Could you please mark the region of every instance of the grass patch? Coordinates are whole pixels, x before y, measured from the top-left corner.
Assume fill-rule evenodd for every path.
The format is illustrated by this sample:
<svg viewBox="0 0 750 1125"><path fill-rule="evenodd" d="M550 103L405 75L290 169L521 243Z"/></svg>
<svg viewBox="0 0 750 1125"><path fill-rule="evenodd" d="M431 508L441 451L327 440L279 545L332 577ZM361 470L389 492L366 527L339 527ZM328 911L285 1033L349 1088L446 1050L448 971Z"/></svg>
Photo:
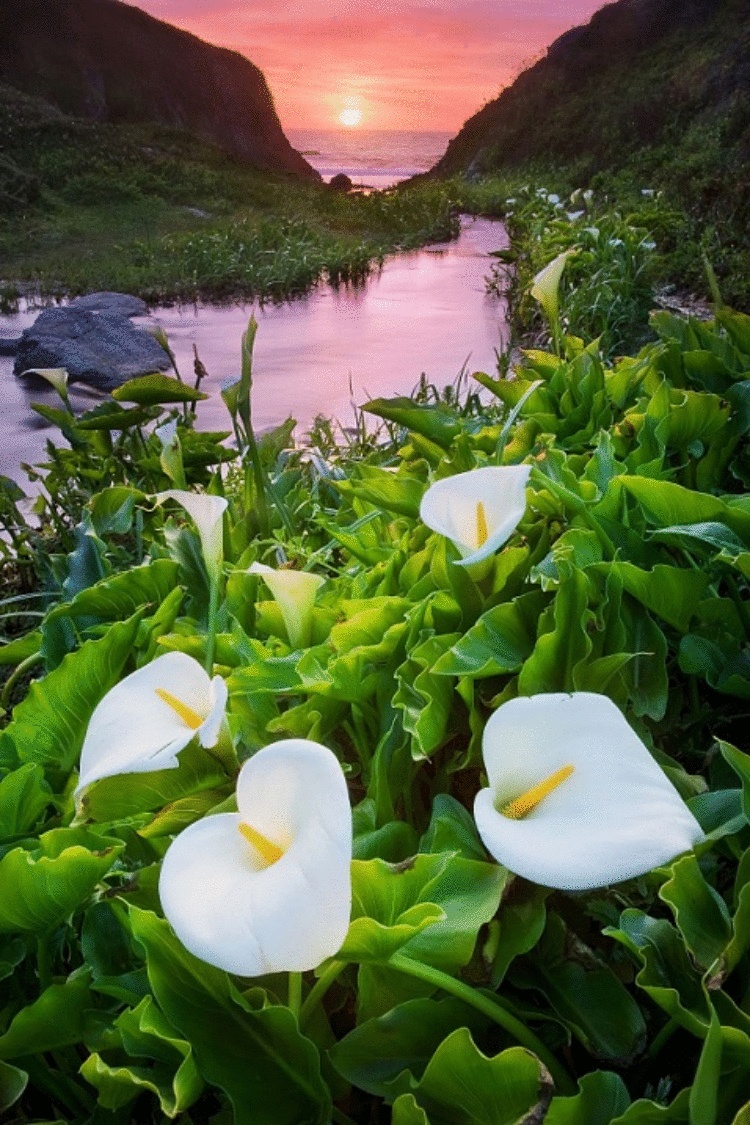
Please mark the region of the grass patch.
<svg viewBox="0 0 750 1125"><path fill-rule="evenodd" d="M455 236L458 223L448 191L435 185L425 192L347 197L316 183L259 172L184 132L159 126L111 126L66 117L37 99L0 87L0 199L5 207L0 223L0 278L6 298L23 289L54 297L102 288L122 289L155 301L202 297L287 297L304 292L323 278L335 283L361 280L389 252Z"/></svg>

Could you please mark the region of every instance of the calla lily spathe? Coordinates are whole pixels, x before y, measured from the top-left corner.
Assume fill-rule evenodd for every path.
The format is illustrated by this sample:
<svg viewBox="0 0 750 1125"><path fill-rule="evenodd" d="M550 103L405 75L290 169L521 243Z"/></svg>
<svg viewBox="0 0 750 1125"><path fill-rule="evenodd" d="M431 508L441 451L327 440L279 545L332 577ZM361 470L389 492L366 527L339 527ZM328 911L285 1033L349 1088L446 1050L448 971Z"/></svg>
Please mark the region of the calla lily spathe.
<svg viewBox="0 0 750 1125"><path fill-rule="evenodd" d="M282 971L298 972L315 968L338 951L347 935L351 906L352 818L346 783L339 762L329 749L308 740L290 739L264 747L242 766L237 785L238 812L207 816L178 835L165 854L158 888L164 913L182 944L198 958L237 975L251 977Z"/></svg>
<svg viewBox="0 0 750 1125"><path fill-rule="evenodd" d="M491 717L484 730L483 753L490 786L476 796L474 814L480 836L492 856L511 871L541 885L566 890L596 889L641 875L687 851L703 838L702 829L665 775L613 702L603 695L581 692L570 694L546 694L514 699L502 705Z"/></svg>
<svg viewBox="0 0 750 1125"><path fill-rule="evenodd" d="M511 466L489 466L457 474L437 481L425 493L420 504L420 516L424 523L433 530L451 539L462 555L459 565L469 567L484 561L506 542L523 517L526 509L526 487L531 469L528 465Z"/></svg>
<svg viewBox="0 0 750 1125"><path fill-rule="evenodd" d="M255 561L248 569L248 573L262 577L278 605L282 615L292 649L297 649L309 643L312 624L312 612L317 592L325 580L322 576L309 572L286 569L278 570Z"/></svg>
<svg viewBox="0 0 750 1125"><path fill-rule="evenodd" d="M169 499L176 501L184 508L193 520L199 533L204 558L209 576L213 582L218 579L223 561L223 516L228 506L228 501L223 497L187 491L180 489L172 489L156 494L157 504Z"/></svg>
<svg viewBox="0 0 750 1125"><path fill-rule="evenodd" d="M86 734L81 754L79 783L76 794L95 781L118 774L150 772L179 766L177 755L195 736L206 749L217 745L227 700L227 687L220 675L211 679L196 660L184 653L172 652L159 657L125 678L106 694L94 710Z"/></svg>

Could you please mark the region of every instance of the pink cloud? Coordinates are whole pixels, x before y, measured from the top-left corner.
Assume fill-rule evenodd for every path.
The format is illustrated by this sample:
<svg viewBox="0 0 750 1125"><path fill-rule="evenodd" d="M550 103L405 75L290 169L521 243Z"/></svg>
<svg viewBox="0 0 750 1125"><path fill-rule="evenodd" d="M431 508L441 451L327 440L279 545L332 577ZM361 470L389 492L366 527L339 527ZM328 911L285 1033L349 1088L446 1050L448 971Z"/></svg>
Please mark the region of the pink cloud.
<svg viewBox="0 0 750 1125"><path fill-rule="evenodd" d="M345 103L354 101L363 111L363 124L375 128L458 129L464 120L508 83L566 29L587 20L602 3L597 0L368 0L138 0L138 6L207 40L240 51L264 70L284 127L332 127Z"/></svg>

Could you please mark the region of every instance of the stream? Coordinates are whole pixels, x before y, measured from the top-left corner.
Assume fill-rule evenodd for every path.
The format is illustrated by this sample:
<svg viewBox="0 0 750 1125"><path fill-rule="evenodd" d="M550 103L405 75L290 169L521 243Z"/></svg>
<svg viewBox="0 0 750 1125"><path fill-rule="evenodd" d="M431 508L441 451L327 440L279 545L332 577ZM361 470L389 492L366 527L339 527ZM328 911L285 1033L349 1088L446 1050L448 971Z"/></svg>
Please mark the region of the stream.
<svg viewBox="0 0 750 1125"><path fill-rule="evenodd" d="M293 416L302 435L318 414L331 417L346 427L354 421L353 402L359 405L371 398L410 394L422 373L439 388L453 381L463 368L495 372L495 351L504 345L506 322L504 303L484 291L491 263L489 252L508 246L503 224L493 220L464 218L457 240L391 256L361 286L335 289L322 284L307 296L281 304L203 304L153 308L149 317L134 319L134 324L160 324L166 332L184 379L193 382L193 344L210 375L201 388L211 396L197 408L199 429L230 429L229 417L218 390L239 375L241 336L253 311L259 322L254 354L253 421L259 433ZM61 441L60 435L29 408L32 401L60 405L54 390L29 389L12 374L13 359L0 357L0 384L3 388L0 452L0 473L26 483L19 463L43 460L46 439ZM11 316L0 316L0 335L16 336L36 318L39 308L26 308ZM72 385L71 397L75 410L89 409L103 396L79 383Z"/></svg>

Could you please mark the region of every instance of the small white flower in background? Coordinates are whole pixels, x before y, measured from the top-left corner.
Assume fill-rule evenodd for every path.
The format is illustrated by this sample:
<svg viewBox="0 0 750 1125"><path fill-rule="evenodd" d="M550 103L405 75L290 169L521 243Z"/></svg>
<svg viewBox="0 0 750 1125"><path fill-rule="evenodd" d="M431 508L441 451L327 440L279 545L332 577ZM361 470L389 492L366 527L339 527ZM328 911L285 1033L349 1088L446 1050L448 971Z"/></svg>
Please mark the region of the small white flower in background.
<svg viewBox="0 0 750 1125"><path fill-rule="evenodd" d="M278 605L286 627L290 645L294 649L302 647L309 643L312 629L312 614L317 591L326 580L322 576L309 572L286 569L278 570L255 561L248 569L248 573L262 577Z"/></svg>
<svg viewBox="0 0 750 1125"><path fill-rule="evenodd" d="M703 838L703 832L683 800L613 702L603 695L580 692L571 694L547 694L517 698L501 705L488 721L483 736L483 752L489 783L475 798L474 813L478 831L489 853L510 871L540 885L567 890L592 890L641 875L687 851Z"/></svg>
<svg viewBox="0 0 750 1125"><path fill-rule="evenodd" d="M593 199L594 193L592 189L588 189L583 192L582 196L587 205L590 205Z"/></svg>
<svg viewBox="0 0 750 1125"><path fill-rule="evenodd" d="M528 465L512 466L489 466L457 474L435 482L423 495L420 507L420 517L427 526L450 539L458 549L462 557L458 565L472 566L485 560L507 541L523 517L526 509L526 487L531 469Z"/></svg>
<svg viewBox="0 0 750 1125"><path fill-rule="evenodd" d="M560 198L558 194L555 193L551 193L547 195L548 202L556 205L560 203Z"/></svg>
<svg viewBox="0 0 750 1125"><path fill-rule="evenodd" d="M559 287L566 264L570 257L578 252L574 249L570 249L563 252L550 262L534 277L530 293L540 303L552 327L559 325Z"/></svg>
<svg viewBox="0 0 750 1125"><path fill-rule="evenodd" d="M162 907L179 940L195 956L219 968L247 978L282 971L298 972L315 968L339 950L348 930L351 902L352 815L344 774L333 752L318 744L298 738L267 745L242 766L237 785L238 812L207 816L175 837L164 858L159 885Z"/></svg>
<svg viewBox="0 0 750 1125"><path fill-rule="evenodd" d="M569 222L574 223L579 219L585 214L585 210L577 210L575 211L567 212L567 218Z"/></svg>
<svg viewBox="0 0 750 1125"><path fill-rule="evenodd" d="M227 700L227 687L220 675L211 679L196 660L184 653L172 652L159 657L125 678L105 695L93 712L81 751L80 776L76 794L92 783L105 777L127 773L140 773L178 767L178 754L195 736L206 749L217 745Z"/></svg>
<svg viewBox="0 0 750 1125"><path fill-rule="evenodd" d="M648 198L652 198L656 194L655 189L641 189L641 195Z"/></svg>
<svg viewBox="0 0 750 1125"><path fill-rule="evenodd" d="M157 494L155 498L158 504L170 499L180 504L187 512L193 520L199 533L204 558L209 576L213 582L218 579L223 561L223 516L228 506L228 501L223 497L198 493L177 489L172 489Z"/></svg>

